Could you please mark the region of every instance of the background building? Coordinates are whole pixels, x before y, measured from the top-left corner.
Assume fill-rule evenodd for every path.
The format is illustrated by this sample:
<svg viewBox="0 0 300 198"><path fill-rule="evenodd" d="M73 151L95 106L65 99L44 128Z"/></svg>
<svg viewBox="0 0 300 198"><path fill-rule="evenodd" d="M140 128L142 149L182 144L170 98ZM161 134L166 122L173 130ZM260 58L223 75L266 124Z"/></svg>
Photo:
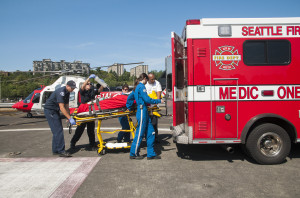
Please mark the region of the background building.
<svg viewBox="0 0 300 198"><path fill-rule="evenodd" d="M66 60L62 60L59 62L54 62L50 60L52 59L44 59L41 61L33 61L33 71L59 71L63 70L72 72L73 71L79 73L88 73L89 75L90 69L90 64L88 63L82 63L82 61L66 62L64 61Z"/></svg>
<svg viewBox="0 0 300 198"><path fill-rule="evenodd" d="M112 72L114 72L119 76L123 75L124 71L124 65L120 64L116 64L115 62L115 64L109 67L108 68L108 72L114 71Z"/></svg>
<svg viewBox="0 0 300 198"><path fill-rule="evenodd" d="M138 76L142 73L144 73L148 74L148 65L139 65L135 67L130 69L130 76L131 76L140 77Z"/></svg>

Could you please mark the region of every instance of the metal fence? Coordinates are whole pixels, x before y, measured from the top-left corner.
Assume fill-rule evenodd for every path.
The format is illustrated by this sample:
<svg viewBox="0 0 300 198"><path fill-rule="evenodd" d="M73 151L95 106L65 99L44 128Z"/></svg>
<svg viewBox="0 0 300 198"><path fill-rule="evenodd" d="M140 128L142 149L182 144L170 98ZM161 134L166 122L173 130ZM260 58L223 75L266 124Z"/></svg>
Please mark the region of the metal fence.
<svg viewBox="0 0 300 198"><path fill-rule="evenodd" d="M14 105L16 103L0 103L0 108L11 108L13 104Z"/></svg>

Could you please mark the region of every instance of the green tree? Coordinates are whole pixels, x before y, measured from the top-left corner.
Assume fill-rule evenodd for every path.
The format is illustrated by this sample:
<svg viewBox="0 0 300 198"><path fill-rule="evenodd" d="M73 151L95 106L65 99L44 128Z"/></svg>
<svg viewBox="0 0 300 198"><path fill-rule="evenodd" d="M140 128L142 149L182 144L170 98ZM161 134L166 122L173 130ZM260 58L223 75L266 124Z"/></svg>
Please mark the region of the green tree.
<svg viewBox="0 0 300 198"><path fill-rule="evenodd" d="M148 73L153 73L155 75L156 79L160 78L161 76L164 71L163 70L157 71L158 70L153 70Z"/></svg>

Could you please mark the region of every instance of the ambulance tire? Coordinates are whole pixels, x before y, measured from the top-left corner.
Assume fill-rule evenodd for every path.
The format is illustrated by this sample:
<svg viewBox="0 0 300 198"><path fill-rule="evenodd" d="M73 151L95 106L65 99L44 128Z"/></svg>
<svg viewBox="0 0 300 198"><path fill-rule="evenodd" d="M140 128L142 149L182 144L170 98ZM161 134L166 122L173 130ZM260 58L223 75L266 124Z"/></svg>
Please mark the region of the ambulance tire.
<svg viewBox="0 0 300 198"><path fill-rule="evenodd" d="M284 162L290 151L291 147L291 141L289 136L285 130L281 127L275 124L266 123L258 126L253 129L250 134L247 140L246 145L247 150L253 159L260 164L279 164Z"/></svg>
<svg viewBox="0 0 300 198"><path fill-rule="evenodd" d="M27 113L27 118L32 118L33 117L32 113Z"/></svg>

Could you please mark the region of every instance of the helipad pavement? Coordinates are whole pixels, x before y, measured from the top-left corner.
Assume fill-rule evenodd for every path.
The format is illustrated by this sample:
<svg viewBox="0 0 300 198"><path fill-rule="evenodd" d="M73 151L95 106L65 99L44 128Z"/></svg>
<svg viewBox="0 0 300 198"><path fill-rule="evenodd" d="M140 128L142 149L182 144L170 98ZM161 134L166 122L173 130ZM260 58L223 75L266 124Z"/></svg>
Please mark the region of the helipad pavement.
<svg viewBox="0 0 300 198"><path fill-rule="evenodd" d="M61 158L0 158L0 197L15 197L72 197L76 191L94 167L100 159L99 157L91 158L93 157L79 158Z"/></svg>

